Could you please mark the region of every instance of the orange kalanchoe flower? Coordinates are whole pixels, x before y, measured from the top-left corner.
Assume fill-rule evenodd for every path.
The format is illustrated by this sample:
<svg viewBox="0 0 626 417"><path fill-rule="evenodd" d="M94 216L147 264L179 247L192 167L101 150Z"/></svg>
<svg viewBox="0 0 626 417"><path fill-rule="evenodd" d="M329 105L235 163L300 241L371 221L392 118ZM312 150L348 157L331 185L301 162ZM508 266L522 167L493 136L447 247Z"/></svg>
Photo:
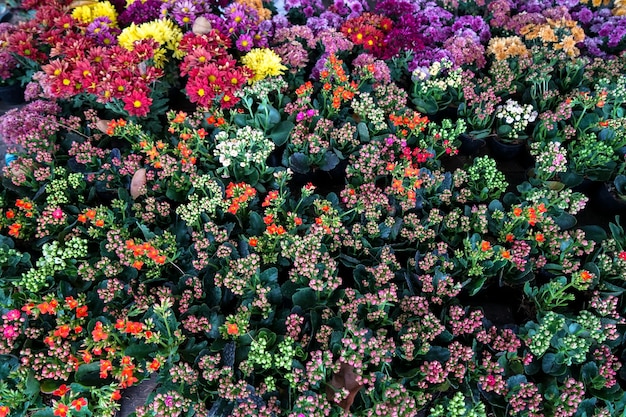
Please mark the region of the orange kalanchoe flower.
<svg viewBox="0 0 626 417"><path fill-rule="evenodd" d="M231 323L227 324L227 334L230 335L238 335L239 331L238 326L236 323Z"/></svg>
<svg viewBox="0 0 626 417"><path fill-rule="evenodd" d="M62 417L66 417L69 410L68 406L62 403L57 403L54 410L54 416Z"/></svg>
<svg viewBox="0 0 626 417"><path fill-rule="evenodd" d="M72 401L71 405L76 411L80 411L82 407L88 406L87 405L87 400L83 397L81 397Z"/></svg>

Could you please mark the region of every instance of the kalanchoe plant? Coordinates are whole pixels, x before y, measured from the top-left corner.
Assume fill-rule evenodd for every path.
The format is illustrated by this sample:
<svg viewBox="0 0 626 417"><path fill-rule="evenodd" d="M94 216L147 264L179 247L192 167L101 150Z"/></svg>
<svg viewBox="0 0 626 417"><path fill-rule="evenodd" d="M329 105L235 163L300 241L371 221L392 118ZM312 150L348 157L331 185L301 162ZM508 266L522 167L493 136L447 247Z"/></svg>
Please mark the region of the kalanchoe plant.
<svg viewBox="0 0 626 417"><path fill-rule="evenodd" d="M418 2L387 0L373 7L361 0L287 0L284 14L267 1L239 0L234 2L154 1L47 2L26 0L32 19L0 28L0 49L19 61L29 58L38 72L27 79L28 104L0 118L0 133L7 149L0 192L0 417L112 416L122 408L132 386L147 384L134 416L293 417L379 416L474 417L611 417L625 414L624 359L626 241L621 217L610 224L599 213L592 178L620 184L624 169L625 54L621 54L622 4L498 0L490 2ZM500 161L490 145L465 156L457 153L460 134L483 136L499 131L513 139L528 135L529 160Z"/></svg>

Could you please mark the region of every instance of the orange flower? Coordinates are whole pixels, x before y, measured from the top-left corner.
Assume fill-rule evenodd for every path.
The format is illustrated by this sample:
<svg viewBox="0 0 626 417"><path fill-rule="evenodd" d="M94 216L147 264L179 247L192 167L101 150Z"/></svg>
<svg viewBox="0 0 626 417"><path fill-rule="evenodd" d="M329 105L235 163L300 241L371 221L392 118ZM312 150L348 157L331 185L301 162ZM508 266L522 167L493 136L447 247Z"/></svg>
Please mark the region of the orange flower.
<svg viewBox="0 0 626 417"><path fill-rule="evenodd" d="M78 305L78 301L76 300L71 296L65 298L66 304L68 308L73 309L77 307Z"/></svg>
<svg viewBox="0 0 626 417"><path fill-rule="evenodd" d="M82 223L86 223L87 221L87 217L83 214L79 214L77 218L78 221Z"/></svg>
<svg viewBox="0 0 626 417"><path fill-rule="evenodd" d="M258 244L258 239L256 238L251 238L248 240L248 244L253 247L256 247Z"/></svg>
<svg viewBox="0 0 626 417"><path fill-rule="evenodd" d="M93 209L88 209L85 213L86 217L92 220L96 217L96 211Z"/></svg>
<svg viewBox="0 0 626 417"><path fill-rule="evenodd" d="M112 394L111 396L111 400L116 401L120 400L121 399L121 395L119 390L115 390Z"/></svg>
<svg viewBox="0 0 626 417"><path fill-rule="evenodd" d="M535 240L538 242L545 242L545 236L541 233L537 233L535 236Z"/></svg>
<svg viewBox="0 0 626 417"><path fill-rule="evenodd" d="M10 411L9 407L2 405L4 406L0 406L0 417L6 417L9 415Z"/></svg>
<svg viewBox="0 0 626 417"><path fill-rule="evenodd" d="M13 219L15 217L15 213L14 211L10 209L5 213L5 217L8 219Z"/></svg>
<svg viewBox="0 0 626 417"><path fill-rule="evenodd" d="M238 326L236 323L231 323L227 324L227 334L230 335L238 335L239 331Z"/></svg>
<svg viewBox="0 0 626 417"><path fill-rule="evenodd" d="M511 254L510 251L506 250L503 249L501 252L501 256L505 259L509 259L511 258Z"/></svg>
<svg viewBox="0 0 626 417"><path fill-rule="evenodd" d="M139 260L137 260L132 263L132 266L138 270L140 270L143 266L144 264L145 263Z"/></svg>
<svg viewBox="0 0 626 417"><path fill-rule="evenodd" d="M515 207L513 211L513 214L517 217L521 216L522 212L522 209L519 207Z"/></svg>
<svg viewBox="0 0 626 417"><path fill-rule="evenodd" d="M86 406L87 404L87 400L83 397L81 397L72 401L71 406L77 410L78 411L80 411L82 407Z"/></svg>
<svg viewBox="0 0 626 417"><path fill-rule="evenodd" d="M70 331L70 327L67 325L60 325L54 332L54 336L60 337L63 338L67 338L69 335Z"/></svg>
<svg viewBox="0 0 626 417"><path fill-rule="evenodd" d="M593 275L587 271L586 270L582 270L580 274L580 277L583 282L587 282L592 279L593 279Z"/></svg>
<svg viewBox="0 0 626 417"><path fill-rule="evenodd" d="M93 357L87 350L85 350L82 355L82 359L84 363L89 363L92 361Z"/></svg>
<svg viewBox="0 0 626 417"><path fill-rule="evenodd" d="M99 227L103 227L105 223L103 219L98 219L97 221L96 219L95 226Z"/></svg>
<svg viewBox="0 0 626 417"><path fill-rule="evenodd" d="M54 390L52 394L55 396L61 397L70 391L70 386L69 388L66 384L62 384L55 390Z"/></svg>
<svg viewBox="0 0 626 417"><path fill-rule="evenodd" d="M485 252L491 249L491 243L483 240L481 243L481 250Z"/></svg>
<svg viewBox="0 0 626 417"><path fill-rule="evenodd" d="M177 113L174 119L173 118L173 123L180 123L184 122L187 115L186 113L181 111L182 112Z"/></svg>
<svg viewBox="0 0 626 417"><path fill-rule="evenodd" d="M109 360L101 360L100 363L100 378L104 379L108 377L108 372L112 370L113 369L112 364Z"/></svg>
<svg viewBox="0 0 626 417"><path fill-rule="evenodd" d="M160 363L155 357L148 367L151 370L157 372L160 367Z"/></svg>
<svg viewBox="0 0 626 417"><path fill-rule="evenodd" d="M57 403L57 404L54 410L54 416L65 417L66 417L69 410L69 407L66 405L62 403Z"/></svg>
<svg viewBox="0 0 626 417"><path fill-rule="evenodd" d="M108 334L103 330L103 326L102 322L98 321L95 326L93 332L92 330L92 335L93 339L95 342L107 340L108 336Z"/></svg>
<svg viewBox="0 0 626 417"><path fill-rule="evenodd" d="M17 223L16 223L9 226L9 230L8 234L11 236L16 237L16 238L19 237L20 230L22 226L21 224Z"/></svg>

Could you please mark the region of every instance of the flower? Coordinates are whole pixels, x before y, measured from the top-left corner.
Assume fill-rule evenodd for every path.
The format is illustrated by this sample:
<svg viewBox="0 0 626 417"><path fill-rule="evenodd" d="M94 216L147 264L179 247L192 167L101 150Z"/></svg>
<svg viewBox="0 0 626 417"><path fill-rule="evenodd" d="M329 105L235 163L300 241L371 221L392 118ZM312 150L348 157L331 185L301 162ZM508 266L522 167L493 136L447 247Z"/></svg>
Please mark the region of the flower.
<svg viewBox="0 0 626 417"><path fill-rule="evenodd" d="M74 8L71 15L77 20L84 23L90 23L94 21L98 18L104 17L108 18L112 25L116 27L117 21L117 12L114 6L108 1L99 1L88 4L80 5Z"/></svg>
<svg viewBox="0 0 626 417"><path fill-rule="evenodd" d="M254 75L251 80L254 82L259 81L268 77L280 75L288 69L285 66L281 64L281 59L275 52L268 48L255 48L242 57L241 62L247 67L253 71Z"/></svg>
<svg viewBox="0 0 626 417"><path fill-rule="evenodd" d="M512 99L508 99L504 105L497 106L495 115L497 124L497 131L500 139L507 141L515 141L526 138L526 128L537 119L538 113L530 104L523 105Z"/></svg>
<svg viewBox="0 0 626 417"><path fill-rule="evenodd" d="M170 19L163 19L143 23L138 25L133 23L129 26L123 29L118 36L119 45L130 51L135 50L135 43L140 40L147 39L154 39L158 44L159 49L155 51L154 56L155 64L157 68L163 67L167 59L166 52L169 51L176 57L183 56L177 47L183 36L182 31Z"/></svg>

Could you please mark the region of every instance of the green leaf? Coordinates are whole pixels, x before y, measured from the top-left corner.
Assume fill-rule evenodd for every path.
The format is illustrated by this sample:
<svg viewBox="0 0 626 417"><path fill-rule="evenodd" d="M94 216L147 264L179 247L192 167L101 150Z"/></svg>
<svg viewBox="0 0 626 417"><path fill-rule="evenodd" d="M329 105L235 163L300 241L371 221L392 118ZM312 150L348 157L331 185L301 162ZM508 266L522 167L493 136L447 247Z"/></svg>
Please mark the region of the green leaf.
<svg viewBox="0 0 626 417"><path fill-rule="evenodd" d="M280 146L284 145L287 141L291 132L295 125L290 121L282 121L273 128L271 132L268 136L273 141L276 146Z"/></svg>
<svg viewBox="0 0 626 417"><path fill-rule="evenodd" d="M498 135L502 137L505 137L509 135L507 134L510 134L512 130L512 127L508 125L504 124L505 125L500 125L497 130Z"/></svg>
<svg viewBox="0 0 626 417"><path fill-rule="evenodd" d="M509 389L513 389L527 382L527 380L526 376L522 374L523 375L514 375L507 379L507 385Z"/></svg>
<svg viewBox="0 0 626 417"><path fill-rule="evenodd" d="M305 154L300 152L297 152L289 157L289 165L292 170L298 173L303 174L309 172L310 168L310 164L308 158Z"/></svg>
<svg viewBox="0 0 626 417"><path fill-rule="evenodd" d="M608 237L606 230L600 226L596 225L590 225L586 226L579 227L584 231L587 238L599 243L607 239Z"/></svg>
<svg viewBox="0 0 626 417"><path fill-rule="evenodd" d="M54 412L52 408L48 407L49 408L42 409L31 415L33 416L30 417L55 417Z"/></svg>
<svg viewBox="0 0 626 417"><path fill-rule="evenodd" d="M316 292L312 289L308 287L304 288L300 288L294 293L292 297L292 301L295 305L299 306L305 310L315 306L317 299Z"/></svg>
<svg viewBox="0 0 626 417"><path fill-rule="evenodd" d="M558 216L554 218L555 223L562 229L560 230L566 230L570 229L575 226L577 222L576 217L573 216L567 213L563 212Z"/></svg>
<svg viewBox="0 0 626 417"><path fill-rule="evenodd" d="M359 136L361 142L362 142L366 143L370 141L370 137L369 130L364 122L359 122L357 125L357 132Z"/></svg>
<svg viewBox="0 0 626 417"><path fill-rule="evenodd" d="M125 355L129 356L133 358L142 360L147 358L150 354L156 351L156 347L148 345L144 343L136 343L134 344L130 344L124 351Z"/></svg>
<svg viewBox="0 0 626 417"><path fill-rule="evenodd" d="M336 167L339 163L339 159L335 153L328 151L324 154L324 159L322 163L319 167L322 171L329 171Z"/></svg>
<svg viewBox="0 0 626 417"><path fill-rule="evenodd" d="M550 352L544 355L542 359L542 370L546 373L553 376L559 376L564 375L567 371L567 366L559 360L560 356L554 353Z"/></svg>
<svg viewBox="0 0 626 417"><path fill-rule="evenodd" d="M253 210L249 215L249 227L245 232L251 236L258 236L262 235L265 230L265 224L260 214Z"/></svg>
<svg viewBox="0 0 626 417"><path fill-rule="evenodd" d="M278 278L278 272L277 268L273 267L272 267L262 272L260 278L262 283L267 284L272 283L276 283Z"/></svg>
<svg viewBox="0 0 626 417"><path fill-rule="evenodd" d="M93 363L84 364L80 365L78 369L75 374L75 378L76 382L86 386L97 386L103 384L103 379L100 378L100 362L91 362Z"/></svg>
<svg viewBox="0 0 626 417"><path fill-rule="evenodd" d="M586 384L584 385L589 385L594 378L598 376L599 371L597 366L595 362L586 362L581 368L581 373L582 381Z"/></svg>
<svg viewBox="0 0 626 417"><path fill-rule="evenodd" d="M417 110L421 113L426 114L430 116L435 115L439 111L439 107L434 97L430 96L424 97L416 97L411 100L413 104L415 104Z"/></svg>

